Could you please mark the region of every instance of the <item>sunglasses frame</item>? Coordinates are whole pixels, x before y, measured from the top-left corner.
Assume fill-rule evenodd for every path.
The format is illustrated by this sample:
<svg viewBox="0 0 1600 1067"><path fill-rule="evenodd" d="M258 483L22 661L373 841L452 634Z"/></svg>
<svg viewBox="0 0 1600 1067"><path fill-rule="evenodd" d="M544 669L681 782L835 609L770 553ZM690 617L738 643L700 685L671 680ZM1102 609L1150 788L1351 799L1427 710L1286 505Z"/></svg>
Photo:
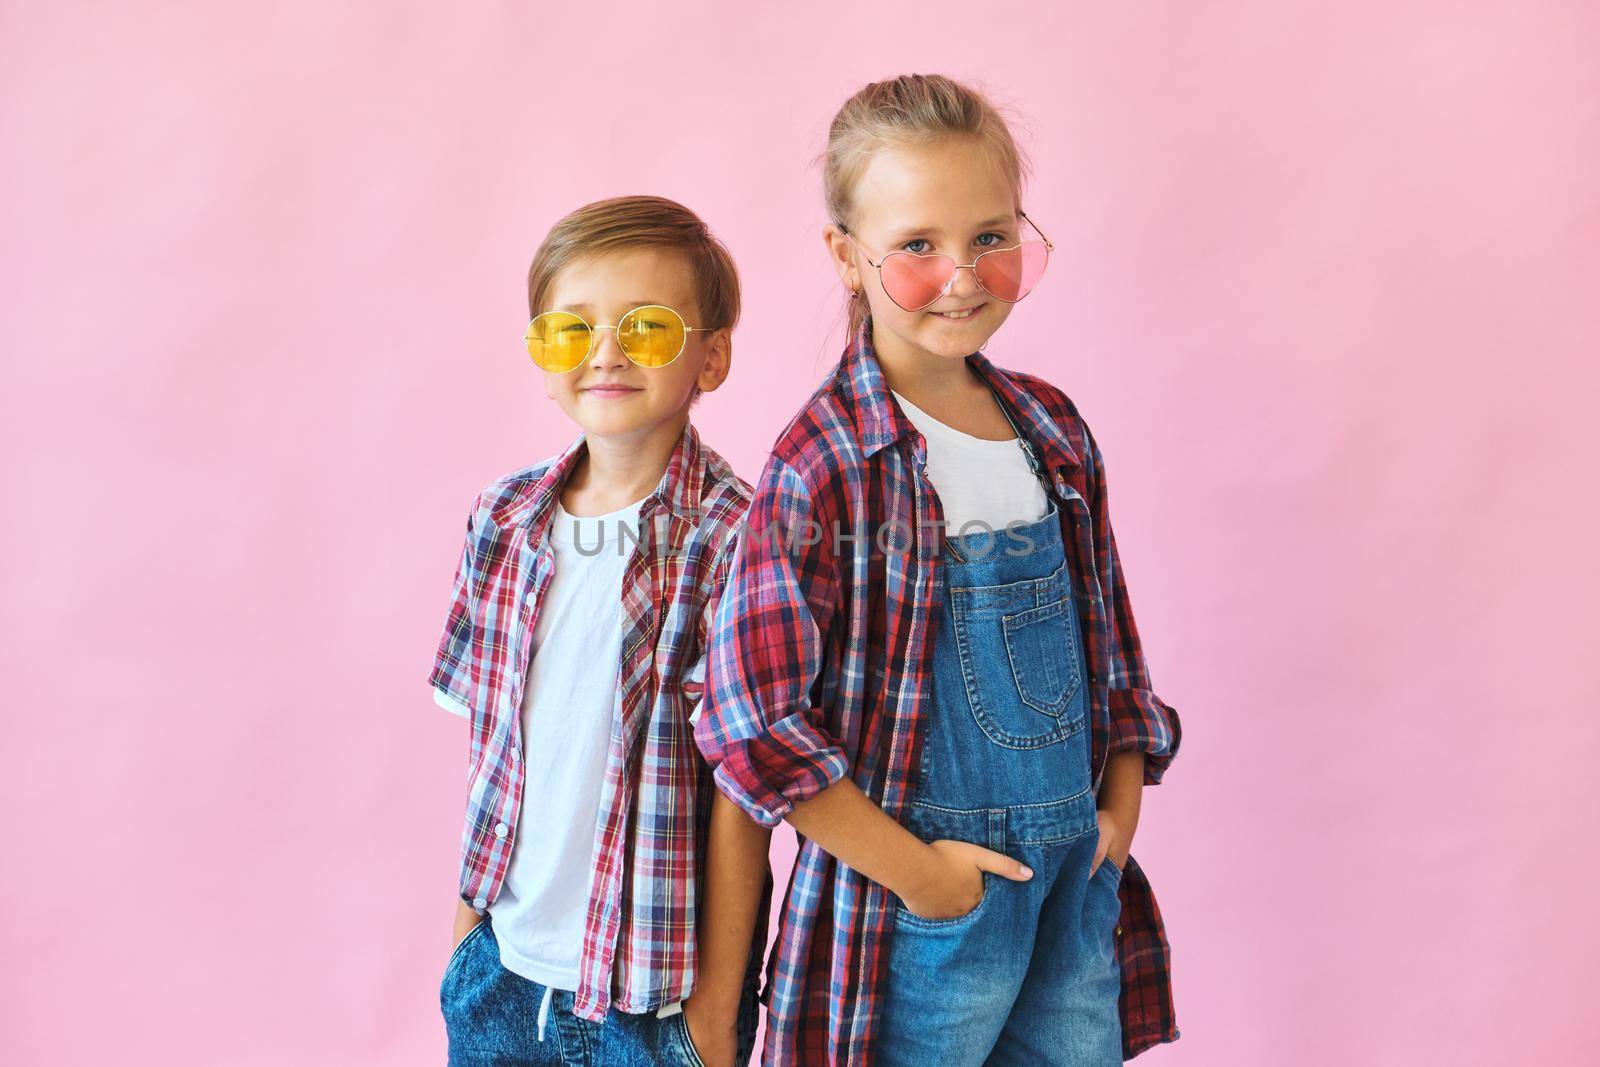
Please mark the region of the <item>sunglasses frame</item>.
<svg viewBox="0 0 1600 1067"><path fill-rule="evenodd" d="M948 293L961 269L973 269L975 280L982 291L995 299L1014 304L1025 298L1027 293L1015 300L1009 300L990 291L984 284L976 269L978 262L986 256L999 252L1015 251L1028 241L1020 241L1015 245L989 249L979 255L969 264L956 263L955 258L943 253L915 253L899 250L889 253L876 262L872 260L863 246L842 224L838 228L855 246L865 260L880 272L880 286L895 305L905 311L911 312L923 310ZM921 259L942 258L955 263L955 267L941 289L927 302L917 307L908 308L900 304L882 283L882 264L897 255L909 256ZM1037 232L1045 245L1047 267L1049 255L1054 249L1053 243L1024 211L1017 214Z"/></svg>
<svg viewBox="0 0 1600 1067"><path fill-rule="evenodd" d="M622 322L637 312L652 308L658 308L668 311L683 324L684 336L677 352L666 362L658 364L645 364L635 359L619 341L618 347L631 362L646 369L661 369L674 363L687 345L688 335L693 332L715 332L715 328L700 328L689 326L680 313L670 306L658 304L644 304L631 309L619 318L617 323L609 326L593 324L576 312L564 311L544 311L531 318L524 334L525 352L535 324L541 317L554 314L568 315L581 321L590 332L588 348L582 358L564 372L541 367L535 359L535 365L547 373L558 374L570 373L587 362L594 352L598 330L617 330ZM533 359L531 351L528 356Z"/></svg>

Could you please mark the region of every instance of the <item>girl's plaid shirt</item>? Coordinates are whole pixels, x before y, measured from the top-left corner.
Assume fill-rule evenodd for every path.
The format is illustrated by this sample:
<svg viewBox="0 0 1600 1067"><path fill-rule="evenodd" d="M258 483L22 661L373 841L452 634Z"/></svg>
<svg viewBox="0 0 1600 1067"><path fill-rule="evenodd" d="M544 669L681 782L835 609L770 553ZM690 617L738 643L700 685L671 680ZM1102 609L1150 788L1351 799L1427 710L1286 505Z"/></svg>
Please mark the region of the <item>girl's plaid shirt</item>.
<svg viewBox="0 0 1600 1067"><path fill-rule="evenodd" d="M836 369L779 437L758 482L726 594L715 617L703 710L694 730L720 789L760 822L775 826L793 806L846 775L897 820L909 802L927 710L933 645L928 628L943 594L940 554L942 510L925 472L926 443L890 396L870 342L870 321L859 329ZM1074 567L1091 688L1092 775L1097 790L1109 752L1146 752L1146 784L1157 784L1179 747L1178 714L1152 691L1110 524L1102 456L1084 420L1064 393L1032 375L1000 369L975 352L966 361L998 394L1021 426L1051 485ZM804 840L797 858L762 998L768 1008L763 1064L871 1064L884 983L893 894ZM1130 855L1121 884L1122 911L1117 935L1125 1057L1177 1036L1171 1000L1169 947L1149 881Z"/></svg>
<svg viewBox="0 0 1600 1067"><path fill-rule="evenodd" d="M688 676L702 650L749 498L749 487L699 437L687 424L658 485L640 506L640 535L624 571L622 595L622 652L617 671L618 693L600 807L574 1012L598 1022L610 1007L641 1013L683 999L693 988L702 845L709 822L712 773L694 745L688 714L704 686ZM586 447L582 435L556 457L515 472L485 487L474 502L453 584L451 603L429 681L447 702L470 712L468 796L461 854L460 896L481 913L496 898L508 869L524 786L520 711L539 606L555 570L546 532L562 486Z"/></svg>

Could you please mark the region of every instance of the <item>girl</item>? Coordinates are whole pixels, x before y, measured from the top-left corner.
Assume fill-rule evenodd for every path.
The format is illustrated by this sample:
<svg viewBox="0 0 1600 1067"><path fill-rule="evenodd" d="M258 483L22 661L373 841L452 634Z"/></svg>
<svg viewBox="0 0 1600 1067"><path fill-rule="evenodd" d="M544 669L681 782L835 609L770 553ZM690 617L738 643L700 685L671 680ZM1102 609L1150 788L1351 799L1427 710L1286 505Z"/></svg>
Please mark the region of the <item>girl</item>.
<svg viewBox="0 0 1600 1067"><path fill-rule="evenodd" d="M1157 783L1179 747L1178 714L1152 691L1108 519L1103 458L1084 420L1064 392L1034 376L997 367L980 352L1042 274L1050 245L1021 209L1022 161L1005 123L982 96L941 76L906 76L866 86L834 118L826 155L827 246L850 296L852 338L839 364L779 436L759 481L710 645L706 703L695 732L721 790L764 826L788 818L802 839L768 976L765 1064L1110 1064L1175 1037L1165 934L1148 881L1129 854L1144 785Z"/></svg>

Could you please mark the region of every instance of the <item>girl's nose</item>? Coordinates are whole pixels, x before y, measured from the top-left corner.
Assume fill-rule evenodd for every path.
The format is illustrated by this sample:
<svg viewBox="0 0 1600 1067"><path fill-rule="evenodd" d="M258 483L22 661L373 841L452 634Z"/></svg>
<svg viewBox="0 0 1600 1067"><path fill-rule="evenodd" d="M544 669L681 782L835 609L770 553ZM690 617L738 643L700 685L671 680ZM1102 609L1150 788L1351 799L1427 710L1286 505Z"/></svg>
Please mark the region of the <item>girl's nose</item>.
<svg viewBox="0 0 1600 1067"><path fill-rule="evenodd" d="M948 293L959 298L967 298L977 295L981 290L976 277L976 268L971 265L964 265L957 268L949 286Z"/></svg>

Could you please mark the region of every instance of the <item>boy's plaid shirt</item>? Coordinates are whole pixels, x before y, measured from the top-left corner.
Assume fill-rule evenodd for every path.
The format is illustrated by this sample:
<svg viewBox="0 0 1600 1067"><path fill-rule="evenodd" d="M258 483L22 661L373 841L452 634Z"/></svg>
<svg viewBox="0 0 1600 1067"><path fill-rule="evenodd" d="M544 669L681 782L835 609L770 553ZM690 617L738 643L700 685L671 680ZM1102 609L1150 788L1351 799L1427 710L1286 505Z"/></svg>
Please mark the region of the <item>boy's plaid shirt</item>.
<svg viewBox="0 0 1600 1067"><path fill-rule="evenodd" d="M642 1013L685 998L693 986L704 843L712 798L711 769L696 750L688 717L704 686L687 675L704 649L709 617L721 592L750 489L688 424L657 487L640 505L640 536L624 572L622 595L622 655L617 670L618 694L601 800L574 1012L586 1019L601 1020L609 1007ZM475 499L454 581L450 608L429 681L445 700L470 712L470 759L460 881L460 896L481 913L497 896L509 866L524 784L520 711L539 606L555 570L546 534L560 490L586 446L581 435L558 456L513 473L487 486Z"/></svg>
<svg viewBox="0 0 1600 1067"><path fill-rule="evenodd" d="M908 803L928 708L933 647L929 626L943 595L940 556L942 509L925 473L926 443L891 398L870 343L870 321L859 329L834 372L781 434L759 480L709 648L705 701L694 731L720 789L760 822L775 826L792 807L845 775L897 820ZM1062 514L1064 540L1074 567L1091 686L1092 772L1097 790L1109 752L1145 751L1147 784L1158 783L1179 746L1180 719L1152 690L1109 521L1102 456L1082 417L1064 393L1033 375L1000 369L976 352L966 362L1002 396L1043 463ZM886 950L892 927L892 894L803 838L762 996L768 1007L764 1065L873 1063L877 1013L888 977ZM1122 911L1117 936L1125 1057L1175 1037L1166 934L1147 878L1130 855L1121 882Z"/></svg>

